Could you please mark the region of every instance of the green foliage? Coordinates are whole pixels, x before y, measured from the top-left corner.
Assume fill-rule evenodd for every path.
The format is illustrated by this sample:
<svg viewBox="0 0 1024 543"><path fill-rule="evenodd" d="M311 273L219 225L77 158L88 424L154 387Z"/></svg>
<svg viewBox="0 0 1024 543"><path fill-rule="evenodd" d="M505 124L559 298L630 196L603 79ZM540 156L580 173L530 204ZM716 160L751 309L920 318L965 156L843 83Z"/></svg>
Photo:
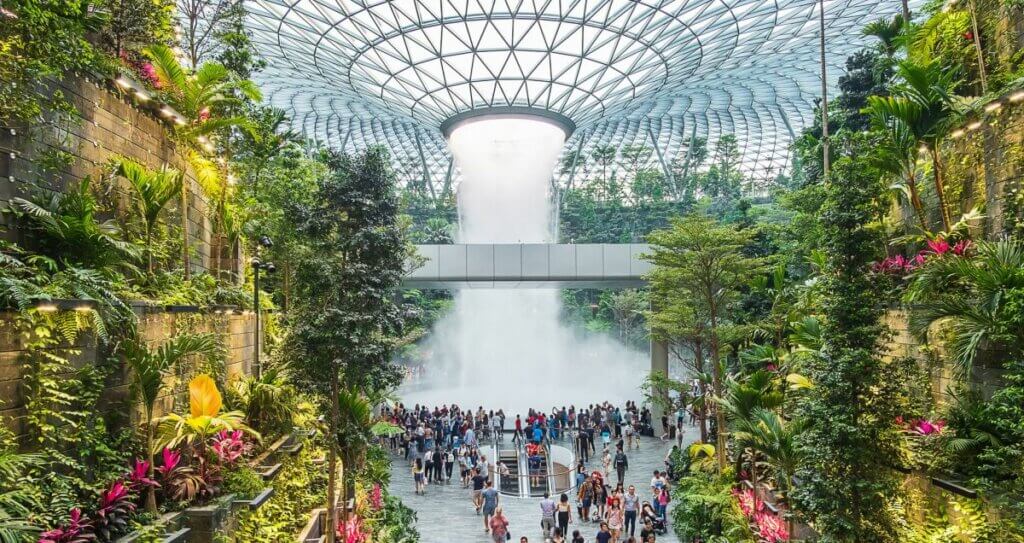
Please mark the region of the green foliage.
<svg viewBox="0 0 1024 543"><path fill-rule="evenodd" d="M254 469L243 463L239 463L224 472L223 477L222 492L225 494L234 494L237 499L251 499L267 487L260 475Z"/></svg>
<svg viewBox="0 0 1024 543"><path fill-rule="evenodd" d="M823 277L822 320L822 345L820 356L805 357L797 370L815 383L814 393L799 396L794 415L806 421L807 427L795 441L801 458L796 474L800 481L792 495L797 505L827 541L893 541L894 527L885 505L894 490L891 472L880 464L896 444L885 442L884 434L894 417L883 405L886 399L875 396L881 374L878 347L881 333L879 289L867 273L880 245L877 233L865 227L877 214L879 187L877 173L852 159L870 143L860 137L849 137L839 145L844 154L835 164L821 217L824 236L821 242L827 256Z"/></svg>
<svg viewBox="0 0 1024 543"><path fill-rule="evenodd" d="M384 507L380 518L375 520L373 524L374 534L374 540L383 543L417 543L421 540L419 534L415 527L417 516L415 511L403 504L399 498L390 495L385 497Z"/></svg>
<svg viewBox="0 0 1024 543"><path fill-rule="evenodd" d="M9 0L4 3L4 8L15 16L0 15L0 108L0 120L19 122L34 120L45 110L58 109L68 111L73 109L60 92L56 92L43 85L48 78L59 78L73 71L89 71L103 66L103 60L86 39L86 33L100 29L105 19L91 9L91 3L85 0Z"/></svg>
<svg viewBox="0 0 1024 543"><path fill-rule="evenodd" d="M0 434L0 543L24 543L33 541L39 530L28 521L32 511L38 509L40 504L37 496L31 492L31 487L28 483L26 475L32 467L40 465L42 457L32 454L18 454L8 432L5 428Z"/></svg>
<svg viewBox="0 0 1024 543"><path fill-rule="evenodd" d="M709 543L736 543L756 541L744 516L732 494L731 472L719 476L701 472L694 472L679 479L673 490L674 505L670 511L672 529L681 541L692 541L698 538Z"/></svg>
<svg viewBox="0 0 1024 543"><path fill-rule="evenodd" d="M152 171L131 159L122 158L116 162L116 174L126 179L135 192L134 202L137 210L144 222L145 236L145 244L147 256L147 272L152 274L154 270L152 239L159 216L161 212L171 200L179 195L182 189L183 175L180 171L164 167L157 171Z"/></svg>
<svg viewBox="0 0 1024 543"><path fill-rule="evenodd" d="M324 451L313 446L308 442L299 454L286 459L280 472L272 484L275 490L274 495L258 510L241 514L239 518L235 536L237 541L260 543L276 543L286 540L290 541L305 524L312 509L323 506L327 475L322 466L314 463L314 459Z"/></svg>
<svg viewBox="0 0 1024 543"><path fill-rule="evenodd" d="M289 382L286 371L275 367L264 368L259 377L253 376L244 376L235 381L229 401L235 408L243 412L248 425L267 437L283 434L293 428L302 411L302 399L293 384Z"/></svg>
<svg viewBox="0 0 1024 543"><path fill-rule="evenodd" d="M10 211L23 221L27 230L38 234L43 251L59 261L62 267L79 266L107 269L126 265L126 259L133 262L138 256L137 249L121 238L119 230L112 220L99 221L97 217L100 211L98 203L91 189L91 178L85 177L79 182L70 185L63 191L38 191L31 199L12 198Z"/></svg>

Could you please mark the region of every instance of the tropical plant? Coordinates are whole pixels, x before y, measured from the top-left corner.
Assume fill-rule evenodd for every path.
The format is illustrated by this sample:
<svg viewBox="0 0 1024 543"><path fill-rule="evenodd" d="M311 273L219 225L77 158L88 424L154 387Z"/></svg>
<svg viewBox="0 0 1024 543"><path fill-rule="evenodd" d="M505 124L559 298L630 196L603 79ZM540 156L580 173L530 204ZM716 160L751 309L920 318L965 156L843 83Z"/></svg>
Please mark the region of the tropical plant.
<svg viewBox="0 0 1024 543"><path fill-rule="evenodd" d="M992 242L983 241L976 244L976 254L972 257L950 253L930 258L913 274L907 297L918 306L911 316L910 325L913 332L927 339L933 324L941 322L951 335L947 347L958 374L963 378L969 375L979 352L986 348L1004 352L1011 359L1019 359L1024 349L1024 321L1022 321L1020 300L1024 292L1024 244L1016 240L1009 239Z"/></svg>
<svg viewBox="0 0 1024 543"><path fill-rule="evenodd" d="M221 346L213 334L186 334L177 336L155 348L151 348L138 340L128 342L123 345L123 352L142 403L145 417L146 451L148 462L148 476L151 480L154 475L154 455L156 451L155 428L153 421L156 401L164 387L164 381L169 370L190 356L201 355L212 358L221 354ZM146 493L146 509L151 512L156 512L155 490L151 487Z"/></svg>
<svg viewBox="0 0 1024 543"><path fill-rule="evenodd" d="M28 199L17 197L11 199L10 212L26 221L26 228L39 234L44 252L60 262L62 267L81 266L103 269L125 264L125 259L134 260L138 255L137 248L121 239L121 232L112 220L100 221L96 218L100 211L98 203L91 189L91 179L87 175L79 182L70 184L65 191L41 191Z"/></svg>
<svg viewBox="0 0 1024 543"><path fill-rule="evenodd" d="M236 381L233 388L233 400L244 413L248 425L265 435L290 430L296 418L302 411L298 392L288 380L286 370L274 367L265 369L259 376L245 376Z"/></svg>
<svg viewBox="0 0 1024 543"><path fill-rule="evenodd" d="M96 511L92 526L98 540L104 542L112 541L127 528L131 516L135 510L134 497L130 492L128 488L121 480L112 483L110 487L100 494L99 505Z"/></svg>
<svg viewBox="0 0 1024 543"><path fill-rule="evenodd" d="M186 445L203 450L211 438L222 431L242 430L258 437L256 433L245 424L243 415L240 411L221 412L222 398L213 379L207 375L203 374L196 377L189 383L190 405L190 415L183 416L173 413L158 419L157 446L171 448Z"/></svg>
<svg viewBox="0 0 1024 543"><path fill-rule="evenodd" d="M874 96L869 98L869 106L876 127L889 131L894 160L902 162L905 158L906 149L902 147L911 138L921 151L930 153L932 160L933 179L944 230L949 230L952 224L951 211L946 201L944 170L940 147L944 138L961 116L961 111L954 97L953 90L957 83L957 74L935 61L919 64L906 60L898 64L897 73L902 82L892 87L892 96ZM900 170L906 174L907 167L901 165Z"/></svg>
<svg viewBox="0 0 1024 543"><path fill-rule="evenodd" d="M734 436L737 441L765 456L768 462L776 471L776 480L780 489L787 492L794 487L793 477L799 464L800 452L796 445L796 438L806 425L806 420L785 421L778 413L759 407L753 410L749 418L737 420L734 424Z"/></svg>
<svg viewBox="0 0 1024 543"><path fill-rule="evenodd" d="M674 289L691 297L696 307L696 314L706 321L706 340L713 372L713 392L716 397L723 396L724 376L721 366L722 358L720 335L728 309L737 299L741 288L745 286L762 271L765 259L748 256L743 250L751 243L753 232L740 230L719 223L711 217L695 214L679 219L673 219L671 228L652 232L648 237L653 253L644 257L655 265L650 274L652 281L674 285ZM725 413L720 409L716 409L717 429L717 452L720 470L726 466L726 436Z"/></svg>
<svg viewBox="0 0 1024 543"><path fill-rule="evenodd" d="M145 243L147 258L147 272L152 274L154 270L152 238L160 213L172 199L181 192L183 180L183 175L180 171L165 167L157 171L153 171L130 159L122 158L117 162L116 173L127 180L135 191L137 197L135 201L137 208L144 222L145 234Z"/></svg>
<svg viewBox="0 0 1024 543"><path fill-rule="evenodd" d="M28 521L32 511L40 507L39 501L24 479L29 469L41 463L42 457L35 454L17 453L10 444L6 444L0 455L0 543L24 543L32 540L40 530Z"/></svg>
<svg viewBox="0 0 1024 543"><path fill-rule="evenodd" d="M206 62L192 72L181 66L171 48L161 44L155 44L145 49L144 53L151 59L161 86L162 93L173 108L187 119L185 125L178 131L188 138L196 141L218 131L233 127L248 128L249 120L239 116L218 117L217 114L241 103L240 95L254 101L260 100L260 93L255 84L248 80L234 78L225 66L216 62Z"/></svg>

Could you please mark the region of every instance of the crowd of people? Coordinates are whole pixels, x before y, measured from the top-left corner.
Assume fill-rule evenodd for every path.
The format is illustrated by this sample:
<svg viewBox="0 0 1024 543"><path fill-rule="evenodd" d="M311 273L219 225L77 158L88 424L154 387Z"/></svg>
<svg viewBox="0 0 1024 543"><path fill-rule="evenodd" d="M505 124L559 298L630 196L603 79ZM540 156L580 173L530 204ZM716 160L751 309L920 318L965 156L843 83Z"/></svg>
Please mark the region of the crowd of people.
<svg viewBox="0 0 1024 543"><path fill-rule="evenodd" d="M405 407L402 403L385 410L384 416L406 431L390 438L390 447L409 461L417 495L425 493L429 484L451 485L458 465L458 484L471 491L472 507L482 518L483 529L498 543L510 540L509 521L501 505L500 492L496 487L492 469L506 475L510 469L497 458L489 459L481 449L481 441L495 443L499 449L507 430L511 433L511 446L522 449L530 459L531 484L538 483L532 460L543 455L550 443L559 442L574 449L577 461L573 489L554 498L546 493L540 503L540 523L546 543L650 543L666 532L667 506L671 499L669 471L654 470L649 489L638 490L634 485L625 486L625 476L629 468L628 451L641 448L640 435L655 436L650 410L630 401L620 408L605 402L578 409L574 406L555 408L548 411L529 409L525 417L517 413L509 423L503 410L465 409L455 405ZM662 417L662 439L680 436L685 413L675 413L676 425L670 425L668 416ZM583 535L590 523L597 533L588 540ZM592 458L598 463L597 469L587 468ZM570 502L570 493L574 495L575 504ZM530 541L524 535L520 542Z"/></svg>

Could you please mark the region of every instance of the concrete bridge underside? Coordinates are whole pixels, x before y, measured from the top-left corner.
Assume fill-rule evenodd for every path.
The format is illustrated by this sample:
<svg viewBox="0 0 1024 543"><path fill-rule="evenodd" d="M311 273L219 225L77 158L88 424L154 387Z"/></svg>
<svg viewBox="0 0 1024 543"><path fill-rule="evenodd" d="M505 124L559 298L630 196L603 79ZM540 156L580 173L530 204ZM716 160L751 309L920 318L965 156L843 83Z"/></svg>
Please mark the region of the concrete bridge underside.
<svg viewBox="0 0 1024 543"><path fill-rule="evenodd" d="M650 263L641 259L641 255L649 251L648 244L453 244L449 245L417 245L417 253L424 263L403 280L403 288L434 289L499 288L584 288L611 289L644 287L647 283L643 277L651 268ZM668 373L668 349L667 344L651 339L651 372ZM656 432L660 432L661 409L655 405L651 411Z"/></svg>
<svg viewBox="0 0 1024 543"><path fill-rule="evenodd" d="M466 288L592 288L603 289L636 288L646 286L643 276L652 266L639 257L649 249L647 244L454 244L450 245L417 245L417 253L425 262L402 282L405 288L459 289Z"/></svg>

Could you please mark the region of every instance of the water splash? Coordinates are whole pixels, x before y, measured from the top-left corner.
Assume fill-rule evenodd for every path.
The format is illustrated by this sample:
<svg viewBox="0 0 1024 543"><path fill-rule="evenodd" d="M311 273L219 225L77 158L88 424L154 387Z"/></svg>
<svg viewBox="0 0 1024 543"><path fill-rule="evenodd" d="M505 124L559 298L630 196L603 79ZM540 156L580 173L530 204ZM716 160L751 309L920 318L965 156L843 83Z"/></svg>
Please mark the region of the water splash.
<svg viewBox="0 0 1024 543"><path fill-rule="evenodd" d="M507 414L523 413L530 407L549 409L554 406L583 405L605 400L619 403L639 397L638 387L647 365L646 355L621 345L606 336L574 330L562 322L560 292L555 289L470 289L457 292L453 311L438 323L426 344L428 381L408 388L403 395L405 403L456 404L469 408L504 408ZM549 190L551 175L566 137L561 128L542 119L507 117L484 117L459 125L450 134L449 146L464 176L459 191L460 226L459 243L544 243L554 238Z"/></svg>

